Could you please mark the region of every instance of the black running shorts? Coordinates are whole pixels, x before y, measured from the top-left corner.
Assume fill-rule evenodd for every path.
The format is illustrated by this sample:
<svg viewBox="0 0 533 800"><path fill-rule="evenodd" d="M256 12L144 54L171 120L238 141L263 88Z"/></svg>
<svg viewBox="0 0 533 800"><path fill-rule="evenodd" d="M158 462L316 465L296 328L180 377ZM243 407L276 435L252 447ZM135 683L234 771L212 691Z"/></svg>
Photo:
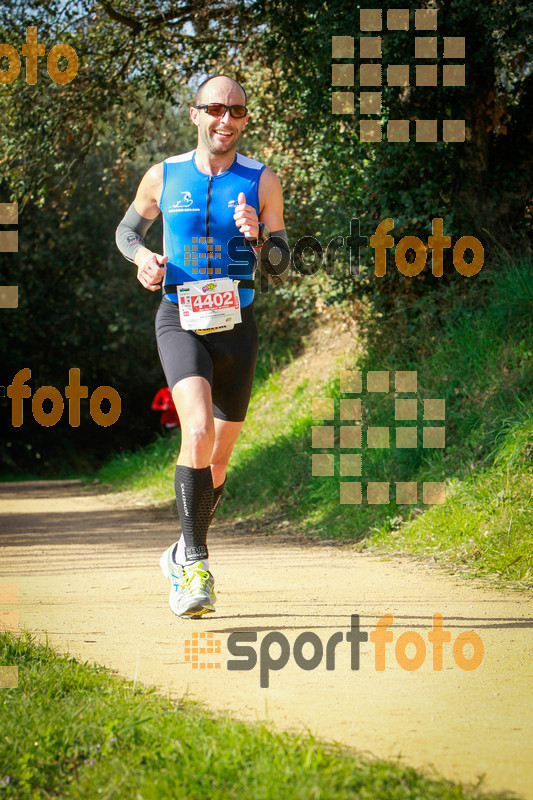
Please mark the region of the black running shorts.
<svg viewBox="0 0 533 800"><path fill-rule="evenodd" d="M168 385L171 391L178 381L191 376L202 376L211 384L214 417L224 420L239 422L244 420L249 402L257 358L258 344L257 328L252 304L241 308L242 321L231 330L201 335L181 327L178 305L163 296L155 320L155 328L159 355Z"/></svg>

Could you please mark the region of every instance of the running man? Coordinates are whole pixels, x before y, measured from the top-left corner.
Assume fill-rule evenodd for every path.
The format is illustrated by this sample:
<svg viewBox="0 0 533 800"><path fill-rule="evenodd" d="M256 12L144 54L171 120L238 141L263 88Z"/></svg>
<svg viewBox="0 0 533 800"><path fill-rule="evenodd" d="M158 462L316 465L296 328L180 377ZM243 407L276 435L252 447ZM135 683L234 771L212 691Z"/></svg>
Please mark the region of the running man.
<svg viewBox="0 0 533 800"><path fill-rule="evenodd" d="M214 579L210 571L206 541L208 529L223 492L227 466L247 412L257 357L257 331L253 306L253 276L256 263L273 284L279 284L288 273L290 254L283 218L283 199L279 177L262 163L235 152L248 118L246 93L238 82L222 74L207 79L199 87L189 114L199 133L196 150L169 158L149 169L142 179L133 202L117 229L117 245L124 256L138 266L137 279L150 292L162 288L163 295L156 317L156 336L160 358L181 424L182 440L175 470L175 492L182 533L160 558L161 570L171 582L169 606L177 616L199 616L215 610ZM163 255L149 251L142 237L161 211L164 225ZM273 265L268 257L274 243L279 263Z"/></svg>

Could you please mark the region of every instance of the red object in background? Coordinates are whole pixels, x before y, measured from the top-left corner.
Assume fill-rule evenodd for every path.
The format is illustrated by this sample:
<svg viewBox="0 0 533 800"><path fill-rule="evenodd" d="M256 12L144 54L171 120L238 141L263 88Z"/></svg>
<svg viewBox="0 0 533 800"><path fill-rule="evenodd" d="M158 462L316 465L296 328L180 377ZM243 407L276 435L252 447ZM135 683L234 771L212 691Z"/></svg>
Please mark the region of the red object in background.
<svg viewBox="0 0 533 800"><path fill-rule="evenodd" d="M161 411L161 425L168 429L176 427L180 425L179 419L169 388L166 387L159 390L153 399L151 407L153 411Z"/></svg>

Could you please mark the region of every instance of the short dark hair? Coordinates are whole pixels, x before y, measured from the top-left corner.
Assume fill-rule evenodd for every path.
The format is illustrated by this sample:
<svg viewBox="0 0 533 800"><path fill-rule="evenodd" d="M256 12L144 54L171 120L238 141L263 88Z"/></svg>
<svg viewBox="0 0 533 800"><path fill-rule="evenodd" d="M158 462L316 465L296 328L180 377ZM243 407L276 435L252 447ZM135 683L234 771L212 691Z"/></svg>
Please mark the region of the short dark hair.
<svg viewBox="0 0 533 800"><path fill-rule="evenodd" d="M242 91L244 95L245 101L245 106L247 103L247 97L246 92L243 86L237 81L233 78L227 75L223 74L215 74L205 79L198 87L195 94L194 101L195 107L200 103L202 91L206 84L215 78L224 77L230 80L238 86Z"/></svg>

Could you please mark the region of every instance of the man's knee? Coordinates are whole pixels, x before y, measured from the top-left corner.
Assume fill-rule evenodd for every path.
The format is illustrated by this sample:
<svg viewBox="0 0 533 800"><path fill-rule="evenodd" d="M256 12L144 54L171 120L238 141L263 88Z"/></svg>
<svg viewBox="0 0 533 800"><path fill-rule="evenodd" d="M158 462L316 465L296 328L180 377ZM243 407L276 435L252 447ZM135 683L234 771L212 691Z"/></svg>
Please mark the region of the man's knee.
<svg viewBox="0 0 533 800"><path fill-rule="evenodd" d="M214 451L211 456L210 463L211 469L219 473L225 473L228 466L229 460L229 455L225 455L217 454Z"/></svg>
<svg viewBox="0 0 533 800"><path fill-rule="evenodd" d="M182 422L182 440L192 451L199 452L199 451L211 453L213 449L215 440L215 434L214 427L208 423L192 422L188 424Z"/></svg>

